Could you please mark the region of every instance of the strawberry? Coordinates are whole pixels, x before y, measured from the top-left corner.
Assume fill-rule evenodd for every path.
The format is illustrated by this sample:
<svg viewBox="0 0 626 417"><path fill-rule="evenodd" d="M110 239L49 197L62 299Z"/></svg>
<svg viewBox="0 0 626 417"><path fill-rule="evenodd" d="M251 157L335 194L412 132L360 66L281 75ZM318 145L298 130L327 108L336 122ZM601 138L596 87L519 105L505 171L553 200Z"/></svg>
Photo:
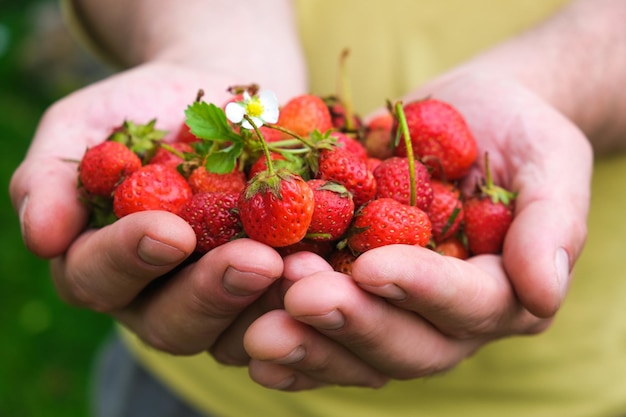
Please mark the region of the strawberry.
<svg viewBox="0 0 626 417"><path fill-rule="evenodd" d="M375 197L376 193L376 181L372 173L367 166L367 162L362 159L358 156L342 148L337 147L329 150L325 149L320 152L318 162L318 169L316 177L322 179L337 182L345 186L348 191L352 194L355 206L357 208Z"/></svg>
<svg viewBox="0 0 626 417"><path fill-rule="evenodd" d="M176 170L180 164L184 163L184 154L194 152L190 144L186 142L179 142L181 141L165 144L161 144L154 155L150 159L148 163L152 164L156 163L165 165Z"/></svg>
<svg viewBox="0 0 626 417"><path fill-rule="evenodd" d="M371 249L387 245L398 244L418 245L424 247L428 244L431 238L431 224L426 213L417 207L403 204L391 198L380 198L369 202L360 208L357 212L347 238L347 245L356 255Z"/></svg>
<svg viewBox="0 0 626 417"><path fill-rule="evenodd" d="M341 147L355 154L365 161L368 157L366 148L358 140L351 136L347 134L340 132L332 132L329 136L336 139L336 143L338 147Z"/></svg>
<svg viewBox="0 0 626 417"><path fill-rule="evenodd" d="M336 96L329 96L323 98L328 107L331 117L333 127L339 131L356 131L361 128L362 122L359 116L355 114L348 115L349 112L344 102Z"/></svg>
<svg viewBox="0 0 626 417"><path fill-rule="evenodd" d="M444 178L448 180L460 179L468 173L477 156L477 146L474 137L462 115L452 106L445 102L430 98L422 100L413 101L404 105L404 111L412 144L416 157L420 158L424 163L432 167L432 175L436 178ZM395 151L396 156L407 156L406 147L403 141L400 141ZM398 127L394 126L394 136Z"/></svg>
<svg viewBox="0 0 626 417"><path fill-rule="evenodd" d="M409 160L405 157L392 157L382 161L376 168L373 173L376 180L377 188L376 198L392 198L404 204L410 204L410 189L411 180L409 174ZM433 198L433 191L431 185L430 174L426 166L418 161L415 161L414 166L416 191L415 200L415 205L422 210L427 210L430 205Z"/></svg>
<svg viewBox="0 0 626 417"><path fill-rule="evenodd" d="M437 180L432 180L431 184L433 192L433 199L431 204L427 211L432 224L432 230L433 240L437 243L447 239L457 233L460 229L464 214L463 209L463 205L459 190L451 184L441 182Z"/></svg>
<svg viewBox="0 0 626 417"><path fill-rule="evenodd" d="M195 194L183 205L178 214L182 218L188 222L193 229L197 237L196 252L201 253L205 253L237 237L242 231L241 225L237 211L237 202L239 197L239 193L229 192L204 192Z"/></svg>
<svg viewBox="0 0 626 417"><path fill-rule="evenodd" d="M391 112L386 112L378 115L369 120L365 126L364 138L364 142L368 155L381 159L386 159L393 156L394 152L391 144L392 134L392 130L394 123L394 119Z"/></svg>
<svg viewBox="0 0 626 417"><path fill-rule="evenodd" d="M236 168L229 173L222 174L210 172L203 166L199 166L193 170L187 179L193 193L212 192L230 192L239 193L245 188L247 179L245 173Z"/></svg>
<svg viewBox="0 0 626 417"><path fill-rule="evenodd" d="M277 125L294 133L300 136L305 137L315 130L324 132L333 128L330 112L323 99L316 95L310 94L304 94L292 98L281 109Z"/></svg>
<svg viewBox="0 0 626 417"><path fill-rule="evenodd" d="M314 199L313 192L307 183L299 176L284 169L279 169L275 171L270 169L260 173L250 180L239 198L238 207L244 231L251 238L273 247L289 246L303 239L311 222L314 208Z"/></svg>
<svg viewBox="0 0 626 417"><path fill-rule="evenodd" d="M466 259L470 256L466 247L460 239L455 237L451 237L436 244L434 248L435 251L445 256L449 256L454 257L458 259Z"/></svg>
<svg viewBox="0 0 626 417"><path fill-rule="evenodd" d="M180 209L192 196L192 191L185 178L175 170L159 164L147 164L127 177L117 186L113 198L113 208L115 215L119 218L135 212L147 210L163 210L178 213Z"/></svg>
<svg viewBox="0 0 626 417"><path fill-rule="evenodd" d="M310 174L306 163L300 158L290 156L287 158L283 155L277 152L271 152L270 157L275 168L284 168L303 177L305 180L309 179ZM251 179L258 173L267 169L267 159L262 156L255 161L250 167L247 177Z"/></svg>
<svg viewBox="0 0 626 417"><path fill-rule="evenodd" d="M332 252L334 248L333 242L329 241L313 240L309 239L305 237L305 238L293 244L287 246L281 247L276 248L276 251L283 257L285 257L295 253L305 251L314 253L324 258Z"/></svg>
<svg viewBox="0 0 626 417"><path fill-rule="evenodd" d="M124 144L117 142L108 140L95 146L88 148L80 161L78 169L80 186L85 190L92 195L110 197L113 193L116 187L124 178L143 166L140 158Z"/></svg>
<svg viewBox="0 0 626 417"><path fill-rule="evenodd" d="M464 212L464 232L467 239L468 248L473 255L486 254L497 254L501 252L504 240L509 227L513 220L515 193L494 184L489 167L488 157L485 153L485 172L486 178L483 184L478 185L476 191L468 198L464 202L463 208Z"/></svg>
<svg viewBox="0 0 626 417"><path fill-rule="evenodd" d="M373 157L368 157L366 162L367 164L368 169L373 173L376 168L382 163L382 159L377 158Z"/></svg>
<svg viewBox="0 0 626 417"><path fill-rule="evenodd" d="M248 179L252 179L257 173L267 170L267 160L264 156L260 156L250 167L247 177ZM278 168L282 162L276 162L279 161L285 161L286 159L282 154L275 152L270 152L270 158L273 162L273 165Z"/></svg>
<svg viewBox="0 0 626 417"><path fill-rule="evenodd" d="M343 273L348 275L352 275L352 266L354 262L357 258L357 256L347 249L333 251L328 258L328 261L335 271Z"/></svg>
<svg viewBox="0 0 626 417"><path fill-rule="evenodd" d="M189 127L186 123L182 123L180 128L175 137L175 142L179 142L191 144L199 141L200 139L191 132Z"/></svg>
<svg viewBox="0 0 626 417"><path fill-rule="evenodd" d="M354 212L354 203L351 195L343 185L334 182L318 179L313 179L306 182L313 191L315 206L311 222L307 231L307 238L314 240L337 240L345 233L351 222Z"/></svg>

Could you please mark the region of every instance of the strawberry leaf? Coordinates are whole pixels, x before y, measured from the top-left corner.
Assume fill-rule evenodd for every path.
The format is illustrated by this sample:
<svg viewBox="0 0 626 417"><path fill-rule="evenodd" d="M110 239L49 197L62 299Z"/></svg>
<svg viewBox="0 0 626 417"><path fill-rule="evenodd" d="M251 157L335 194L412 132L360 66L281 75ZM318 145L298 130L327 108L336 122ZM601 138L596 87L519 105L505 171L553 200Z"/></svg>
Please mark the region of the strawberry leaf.
<svg viewBox="0 0 626 417"><path fill-rule="evenodd" d="M219 107L213 104L208 104L205 102L195 102L189 105L185 112L186 118L186 123L189 127L191 132L200 139L211 141L218 141L222 142L227 141L238 142L242 141L240 135L234 132L225 115L224 111Z"/></svg>
<svg viewBox="0 0 626 417"><path fill-rule="evenodd" d="M213 173L224 174L232 172L236 165L237 161L243 150L243 142L233 142L230 146L211 153L206 157L205 167L208 171Z"/></svg>

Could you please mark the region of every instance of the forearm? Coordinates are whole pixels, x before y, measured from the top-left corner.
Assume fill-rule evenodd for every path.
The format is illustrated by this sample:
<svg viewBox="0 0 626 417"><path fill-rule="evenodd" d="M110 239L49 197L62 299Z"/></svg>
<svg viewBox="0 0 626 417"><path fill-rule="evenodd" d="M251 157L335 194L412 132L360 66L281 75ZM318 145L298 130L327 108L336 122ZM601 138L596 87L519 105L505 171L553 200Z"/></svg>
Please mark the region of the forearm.
<svg viewBox="0 0 626 417"><path fill-rule="evenodd" d="M306 90L306 76L304 60L300 48L290 0L247 1L209 0L189 0L181 1L159 0L113 0L105 2L98 0L73 0L74 9L90 37L94 38L109 55L115 56L121 65L129 67L151 61L165 61L203 70L209 73L232 76L246 82L256 82L267 88L278 90L279 97Z"/></svg>
<svg viewBox="0 0 626 417"><path fill-rule="evenodd" d="M626 96L623 92L626 78L626 0L580 0L574 2L543 24L504 43L476 58L468 66L488 73L512 75L550 103L582 129L592 142L596 151L600 153L618 149L626 149Z"/></svg>

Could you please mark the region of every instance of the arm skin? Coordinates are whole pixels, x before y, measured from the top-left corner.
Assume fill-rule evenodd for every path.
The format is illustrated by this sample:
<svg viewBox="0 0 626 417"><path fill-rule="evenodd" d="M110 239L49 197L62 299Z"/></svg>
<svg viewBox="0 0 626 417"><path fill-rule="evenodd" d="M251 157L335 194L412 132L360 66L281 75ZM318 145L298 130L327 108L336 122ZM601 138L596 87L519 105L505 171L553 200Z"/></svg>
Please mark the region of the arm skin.
<svg viewBox="0 0 626 417"><path fill-rule="evenodd" d="M95 34L132 69L71 95L51 108L43 118L26 159L12 178L11 196L21 218L26 245L38 255L52 259L53 278L61 296L69 302L112 314L151 344L163 350L187 354L209 349L223 363L248 364L252 378L264 386L287 390L308 389L327 384L381 386L390 378L415 378L451 368L489 341L510 335L536 333L546 329L566 294L570 272L585 242L592 154L586 134L598 153L622 148L625 99L614 86L624 85L624 1L580 0L543 26L499 46L407 95L406 99L433 94L459 107L476 133L481 150L489 149L496 180L519 191L517 213L502 256L479 256L463 263L417 247L389 246L365 253L355 264L352 279L332 271L326 262L311 254L297 254L282 261L273 250L250 240L235 241L206 255L200 261L176 272L176 278L145 292L146 285L176 268L195 245L190 229L174 216L162 212L140 213L99 231L85 231L85 212L76 200L75 169L58 159L81 156L85 146L102 140L105 131L122 117L158 117L168 129L179 125L179 113L200 86L207 91L207 100L222 100L224 85L256 81L286 97L306 90L305 73L286 2L237 2L244 10L232 21L232 2L202 1L177 2L138 0L122 9L113 2L82 1L82 14L94 24ZM50 167L49 175L35 183L32 173L42 166ZM292 283L288 289L273 285L281 275ZM268 29L249 34L260 22ZM189 326L180 326L177 317L184 317ZM228 5L228 15L216 17ZM578 49L571 45L594 45ZM183 22L179 28L169 22Z"/></svg>

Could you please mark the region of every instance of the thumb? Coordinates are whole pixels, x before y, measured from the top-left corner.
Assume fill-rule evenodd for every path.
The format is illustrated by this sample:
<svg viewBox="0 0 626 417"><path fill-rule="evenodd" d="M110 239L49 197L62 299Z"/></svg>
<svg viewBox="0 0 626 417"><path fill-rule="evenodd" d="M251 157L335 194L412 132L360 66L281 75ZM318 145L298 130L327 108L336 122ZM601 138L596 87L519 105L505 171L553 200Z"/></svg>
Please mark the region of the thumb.
<svg viewBox="0 0 626 417"><path fill-rule="evenodd" d="M568 289L571 271L583 248L587 232L586 224L589 205L592 164L591 148L582 134L572 125L567 122L550 129L549 136L561 138L555 141L540 136L549 134L537 132L536 143L543 143L541 152L537 152L530 160L523 161L513 186L520 191L517 198L515 216L504 243L503 254L504 266L522 304L532 313L540 317L551 317L556 313Z"/></svg>

